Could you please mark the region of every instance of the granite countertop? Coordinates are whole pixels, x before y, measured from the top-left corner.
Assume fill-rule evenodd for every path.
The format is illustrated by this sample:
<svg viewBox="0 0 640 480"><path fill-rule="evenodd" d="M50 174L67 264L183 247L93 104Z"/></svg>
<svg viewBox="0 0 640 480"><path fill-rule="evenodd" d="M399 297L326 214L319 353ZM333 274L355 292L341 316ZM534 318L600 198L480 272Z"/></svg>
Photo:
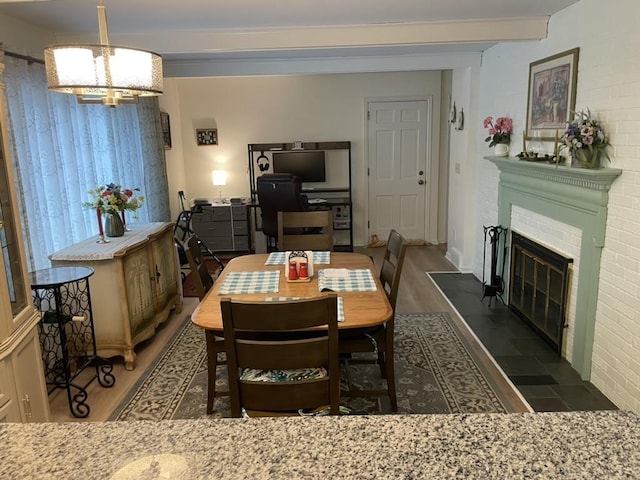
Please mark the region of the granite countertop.
<svg viewBox="0 0 640 480"><path fill-rule="evenodd" d="M427 478L432 479L533 479L640 478L640 417L630 412L609 411L601 412L447 415L405 415L296 418L226 419L47 424L0 424L0 479L152 479L156 478L193 479L377 479Z"/></svg>

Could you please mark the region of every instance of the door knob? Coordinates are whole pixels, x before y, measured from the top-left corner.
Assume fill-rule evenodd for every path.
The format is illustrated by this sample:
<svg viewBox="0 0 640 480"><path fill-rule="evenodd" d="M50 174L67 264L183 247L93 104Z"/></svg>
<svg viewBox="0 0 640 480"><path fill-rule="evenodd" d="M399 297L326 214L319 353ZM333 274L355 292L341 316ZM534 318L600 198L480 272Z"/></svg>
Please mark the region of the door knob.
<svg viewBox="0 0 640 480"><path fill-rule="evenodd" d="M419 180L418 183L419 185L423 185L425 182L423 180Z"/></svg>

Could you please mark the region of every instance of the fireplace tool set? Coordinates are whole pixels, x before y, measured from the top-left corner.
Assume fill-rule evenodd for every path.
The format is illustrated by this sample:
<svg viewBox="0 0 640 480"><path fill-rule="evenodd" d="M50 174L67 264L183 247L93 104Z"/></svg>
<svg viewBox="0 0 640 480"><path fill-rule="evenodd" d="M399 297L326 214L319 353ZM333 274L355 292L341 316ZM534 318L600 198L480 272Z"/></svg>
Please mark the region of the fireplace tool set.
<svg viewBox="0 0 640 480"><path fill-rule="evenodd" d="M504 303L502 296L504 292L504 273L506 253L506 237L507 229L500 226L483 226L484 232L483 274L483 296L481 300L482 301L489 296L489 306L491 306L491 300L496 297L499 297L500 301ZM489 242L491 253L491 269L489 282L486 281L485 274L487 242ZM499 250L501 237L503 247L502 264L498 275Z"/></svg>

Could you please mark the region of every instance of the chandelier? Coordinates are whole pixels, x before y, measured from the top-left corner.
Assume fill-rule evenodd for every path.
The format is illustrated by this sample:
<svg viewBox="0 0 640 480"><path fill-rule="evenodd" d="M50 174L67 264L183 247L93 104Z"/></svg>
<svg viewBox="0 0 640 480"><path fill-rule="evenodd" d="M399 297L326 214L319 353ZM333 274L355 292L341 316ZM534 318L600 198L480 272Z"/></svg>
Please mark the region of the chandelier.
<svg viewBox="0 0 640 480"><path fill-rule="evenodd" d="M98 7L99 44L80 45L76 44L62 44L49 46L45 49L44 56L48 88L54 91L76 95L79 103L99 103L113 107L127 103L138 103L138 97L162 95L163 82L162 63L160 55L150 51L109 45L105 7L100 0Z"/></svg>

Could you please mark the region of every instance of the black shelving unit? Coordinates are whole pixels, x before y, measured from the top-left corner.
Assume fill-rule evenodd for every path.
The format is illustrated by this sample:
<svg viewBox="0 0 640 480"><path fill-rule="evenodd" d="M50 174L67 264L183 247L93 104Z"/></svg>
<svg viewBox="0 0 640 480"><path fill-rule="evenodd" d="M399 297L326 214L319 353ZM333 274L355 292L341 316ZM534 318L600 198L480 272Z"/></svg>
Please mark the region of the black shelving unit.
<svg viewBox="0 0 640 480"><path fill-rule="evenodd" d="M273 152L298 151L345 151L348 170L348 180L346 184L335 187L329 185L325 187L317 186L310 188L303 186L303 193L307 195L310 201L321 198L326 201L319 203L312 203L311 208L317 210L332 210L334 220L334 251L340 251L349 252L353 251L353 221L352 198L351 157L351 141L336 141L334 142L304 142L300 144L292 143L257 143L248 145L248 157L251 199L250 205L252 213L252 233L250 241L252 242L252 251L255 251L255 231L261 231L259 205L257 194L257 178L265 173L272 173L271 169L263 171L259 168L258 157L265 156L270 166L273 164L272 157Z"/></svg>

